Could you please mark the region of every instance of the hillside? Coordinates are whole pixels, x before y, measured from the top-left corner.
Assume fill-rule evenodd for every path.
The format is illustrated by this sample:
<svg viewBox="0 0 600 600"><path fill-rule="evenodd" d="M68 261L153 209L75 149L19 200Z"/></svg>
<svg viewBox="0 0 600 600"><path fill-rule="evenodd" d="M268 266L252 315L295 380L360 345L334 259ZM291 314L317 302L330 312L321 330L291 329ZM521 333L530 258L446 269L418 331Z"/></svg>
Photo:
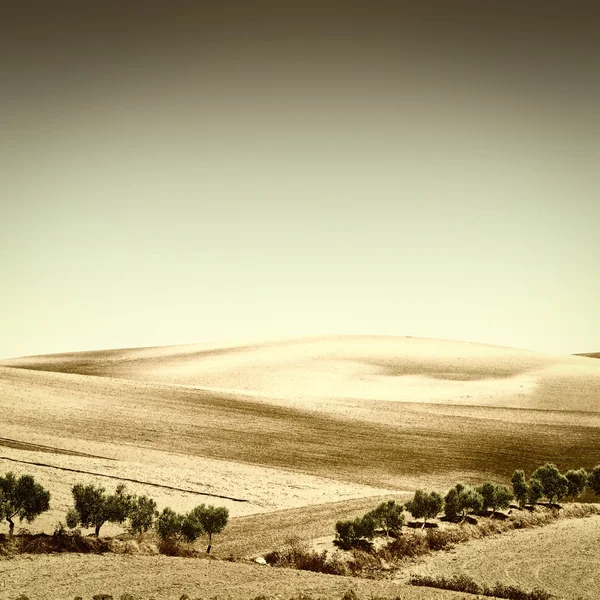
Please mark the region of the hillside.
<svg viewBox="0 0 600 600"><path fill-rule="evenodd" d="M120 479L168 504L185 508L205 499L218 498L237 516L413 490L421 486L442 488L462 478L473 482L489 477L505 481L515 467L530 469L550 459L563 468L600 464L600 363L584 357L560 357L483 345L408 338L371 338L353 337L296 340L247 346L193 346L80 353L4 361L0 371L0 409L4 418L0 458L8 468L27 470L55 486L56 518L69 500L69 485L82 477L114 486Z"/></svg>
<svg viewBox="0 0 600 600"><path fill-rule="evenodd" d="M595 358L600 359L600 352L596 352L594 353L587 353L575 354L575 356L580 356L584 357Z"/></svg>
<svg viewBox="0 0 600 600"><path fill-rule="evenodd" d="M363 400L428 403L600 412L600 365L584 357L556 356L522 350L470 343L405 337L365 336L339 336L335 337L309 338L250 344L213 344L99 351L29 357L0 361L0 365L46 371L97 376L249 394L276 402L313 408L314 402Z"/></svg>

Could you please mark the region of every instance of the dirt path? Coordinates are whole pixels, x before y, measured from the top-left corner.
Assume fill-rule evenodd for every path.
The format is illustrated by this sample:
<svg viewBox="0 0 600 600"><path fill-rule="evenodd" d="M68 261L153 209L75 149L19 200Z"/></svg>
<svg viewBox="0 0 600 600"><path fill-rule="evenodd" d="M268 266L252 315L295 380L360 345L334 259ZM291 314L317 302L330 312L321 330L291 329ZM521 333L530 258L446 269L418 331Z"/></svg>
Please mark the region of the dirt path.
<svg viewBox="0 0 600 600"><path fill-rule="evenodd" d="M600 516L577 519L567 519L545 527L511 532L498 536L466 543L448 552L440 552L425 558L402 574L400 579L406 581L412 573L419 574L451 576L457 574L467 574L479 583L516 585L526 589L541 588L561 598L595 600L600 599L600 559L597 552L600 547Z"/></svg>

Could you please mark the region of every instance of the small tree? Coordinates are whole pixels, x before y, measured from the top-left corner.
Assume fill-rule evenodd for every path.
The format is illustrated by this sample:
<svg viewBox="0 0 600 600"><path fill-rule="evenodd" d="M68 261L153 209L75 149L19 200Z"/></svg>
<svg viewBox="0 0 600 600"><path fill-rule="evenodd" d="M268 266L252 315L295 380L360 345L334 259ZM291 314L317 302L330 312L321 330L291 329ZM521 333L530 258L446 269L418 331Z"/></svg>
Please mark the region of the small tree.
<svg viewBox="0 0 600 600"><path fill-rule="evenodd" d="M333 543L339 548L343 550L348 550L366 545L372 540L375 535L376 523L375 519L368 513L362 517L359 517L353 520L339 521L335 524L336 533L336 537Z"/></svg>
<svg viewBox="0 0 600 600"><path fill-rule="evenodd" d="M588 474L585 469L581 468L577 470L570 469L572 470L567 471L566 476L568 483L568 490L567 495L571 497L573 501L580 495L582 494L586 487L588 482Z"/></svg>
<svg viewBox="0 0 600 600"><path fill-rule="evenodd" d="M538 502L543 495L543 487L540 481L536 479L530 479L528 486L528 490L527 499L528 503L534 508Z"/></svg>
<svg viewBox="0 0 600 600"><path fill-rule="evenodd" d="M38 516L49 509L50 493L35 481L34 477L30 475L23 475L17 478L14 473L10 472L0 479L0 519L6 519L9 524L9 535L14 536L14 519L18 517L20 521L32 522Z"/></svg>
<svg viewBox="0 0 600 600"><path fill-rule="evenodd" d="M600 496L600 465L598 465L590 472L588 479L588 486L595 494Z"/></svg>
<svg viewBox="0 0 600 600"><path fill-rule="evenodd" d="M525 475L523 470L516 470L513 474L511 479L513 492L514 496L518 503L520 508L524 508L525 504L527 503L529 491L529 487L526 482Z"/></svg>
<svg viewBox="0 0 600 600"><path fill-rule="evenodd" d="M390 500L386 502L383 502L367 514L373 518L376 524L376 526L382 528L385 532L387 538L391 532L394 534L399 533L405 520L403 506L394 500Z"/></svg>
<svg viewBox="0 0 600 600"><path fill-rule="evenodd" d="M181 536L183 523L185 516L174 512L172 509L167 507L159 514L156 520L155 526L157 533L162 540L173 539L177 539Z"/></svg>
<svg viewBox="0 0 600 600"><path fill-rule="evenodd" d="M482 496L482 509L485 510L492 509L493 514L498 510L508 508L513 497L512 492L505 486L493 483L494 482L486 482L475 489Z"/></svg>
<svg viewBox="0 0 600 600"><path fill-rule="evenodd" d="M224 507L206 506L202 504L191 511L189 515L191 519L196 520L200 524L202 528L209 536L209 542L206 552L210 553L212 545L212 536L223 531L228 522L229 514L228 509Z"/></svg>
<svg viewBox="0 0 600 600"><path fill-rule="evenodd" d="M122 524L127 518L132 505L132 496L127 494L125 484L119 484L114 494L107 495L104 488L100 486L77 484L71 489L74 500L74 508L68 511L66 518L67 525L72 528L80 525L85 528L94 527L94 533L98 537L103 524L107 522Z"/></svg>
<svg viewBox="0 0 600 600"><path fill-rule="evenodd" d="M441 495L436 492L427 493L423 490L417 490L412 500L406 504L406 508L415 519L424 518L423 527L425 527L428 519L436 517L442 509L444 501Z"/></svg>
<svg viewBox="0 0 600 600"><path fill-rule="evenodd" d="M567 494L569 490L569 482L567 478L561 474L555 464L548 463L534 470L531 479L537 480L541 483L543 494L551 504L564 498Z"/></svg>
<svg viewBox="0 0 600 600"><path fill-rule="evenodd" d="M187 514L181 514L175 513L172 509L167 507L158 515L155 525L158 534L161 540L177 542L184 541L190 543L194 542L204 531L203 527L194 511Z"/></svg>
<svg viewBox="0 0 600 600"><path fill-rule="evenodd" d="M459 483L449 491L444 500L445 514L449 519L454 520L461 516L465 518L469 512L479 512L483 504L483 499L479 493L471 488L467 487L463 483Z"/></svg>
<svg viewBox="0 0 600 600"><path fill-rule="evenodd" d="M157 515L156 502L147 496L137 496L132 499L128 516L129 522L129 531L133 534L140 535L150 530Z"/></svg>

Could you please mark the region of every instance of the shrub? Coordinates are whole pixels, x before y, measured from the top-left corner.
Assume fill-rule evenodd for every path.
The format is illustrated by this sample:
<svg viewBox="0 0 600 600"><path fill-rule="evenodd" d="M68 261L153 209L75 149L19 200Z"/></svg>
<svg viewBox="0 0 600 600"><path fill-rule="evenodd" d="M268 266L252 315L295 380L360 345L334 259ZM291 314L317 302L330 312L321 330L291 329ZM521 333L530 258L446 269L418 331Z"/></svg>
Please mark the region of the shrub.
<svg viewBox="0 0 600 600"><path fill-rule="evenodd" d="M532 474L531 479L539 481L542 488L543 494L551 504L555 501L559 501L566 496L569 490L569 482L567 478L561 474L558 468L554 464L549 463L537 468Z"/></svg>
<svg viewBox="0 0 600 600"><path fill-rule="evenodd" d="M264 557L267 563L272 566L298 569L337 575L349 575L348 570L344 564L335 556L329 559L327 551L319 552L309 550L298 538L290 538L282 549L270 552Z"/></svg>
<svg viewBox="0 0 600 600"><path fill-rule="evenodd" d="M442 509L444 501L441 495L436 492L427 493L422 490L417 490L412 500L406 504L406 508L415 519L424 518L423 527L424 527L428 519L436 517Z"/></svg>
<svg viewBox="0 0 600 600"><path fill-rule="evenodd" d="M373 519L377 527L383 529L388 537L390 533L395 534L399 533L405 520L403 513L404 509L402 505L393 500L386 501L388 502L383 502L367 514L369 516Z"/></svg>
<svg viewBox="0 0 600 600"><path fill-rule="evenodd" d="M212 536L223 531L228 522L229 514L228 509L224 507L206 506L203 504L192 510L188 516L188 520L199 523L202 531L207 533L209 537L209 542L206 552L210 553L212 545Z"/></svg>
<svg viewBox="0 0 600 600"><path fill-rule="evenodd" d="M14 531L14 519L18 517L20 521L32 522L38 516L49 509L50 493L46 490L30 475L23 475L17 478L14 473L10 472L0 479L0 519L5 519L9 524L9 534L12 538Z"/></svg>
<svg viewBox="0 0 600 600"><path fill-rule="evenodd" d="M549 600L553 597L548 593L542 590L536 589L530 592L526 592L515 586L506 586L497 582L493 588L488 587L487 585L481 586L468 576L462 574L449 577L441 576L437 577L413 575L408 582L412 585L429 587L473 594L479 594L490 597L501 598L511 600Z"/></svg>
<svg viewBox="0 0 600 600"><path fill-rule="evenodd" d="M333 542L337 547L343 550L348 550L355 548L370 549L371 546L370 541L375 536L376 520L368 513L362 517L359 517L353 520L339 521L335 524L336 536Z"/></svg>

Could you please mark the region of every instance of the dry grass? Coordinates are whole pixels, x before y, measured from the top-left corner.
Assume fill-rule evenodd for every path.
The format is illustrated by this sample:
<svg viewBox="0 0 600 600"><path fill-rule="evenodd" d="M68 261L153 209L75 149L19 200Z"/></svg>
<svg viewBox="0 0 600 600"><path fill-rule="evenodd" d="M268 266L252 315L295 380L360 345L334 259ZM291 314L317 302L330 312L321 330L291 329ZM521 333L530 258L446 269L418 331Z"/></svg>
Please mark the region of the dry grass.
<svg viewBox="0 0 600 600"><path fill-rule="evenodd" d="M560 598L595 600L600 596L600 573L598 569L597 550L600 544L600 515L583 518L561 518L543 527L535 527L505 532L501 535L485 535L478 539L472 538L464 543L457 544L451 551L426 554L395 576L405 582L412 575L449 578L459 575L467 574L481 584L492 586L498 582L507 586L517 586L524 589L541 588Z"/></svg>

